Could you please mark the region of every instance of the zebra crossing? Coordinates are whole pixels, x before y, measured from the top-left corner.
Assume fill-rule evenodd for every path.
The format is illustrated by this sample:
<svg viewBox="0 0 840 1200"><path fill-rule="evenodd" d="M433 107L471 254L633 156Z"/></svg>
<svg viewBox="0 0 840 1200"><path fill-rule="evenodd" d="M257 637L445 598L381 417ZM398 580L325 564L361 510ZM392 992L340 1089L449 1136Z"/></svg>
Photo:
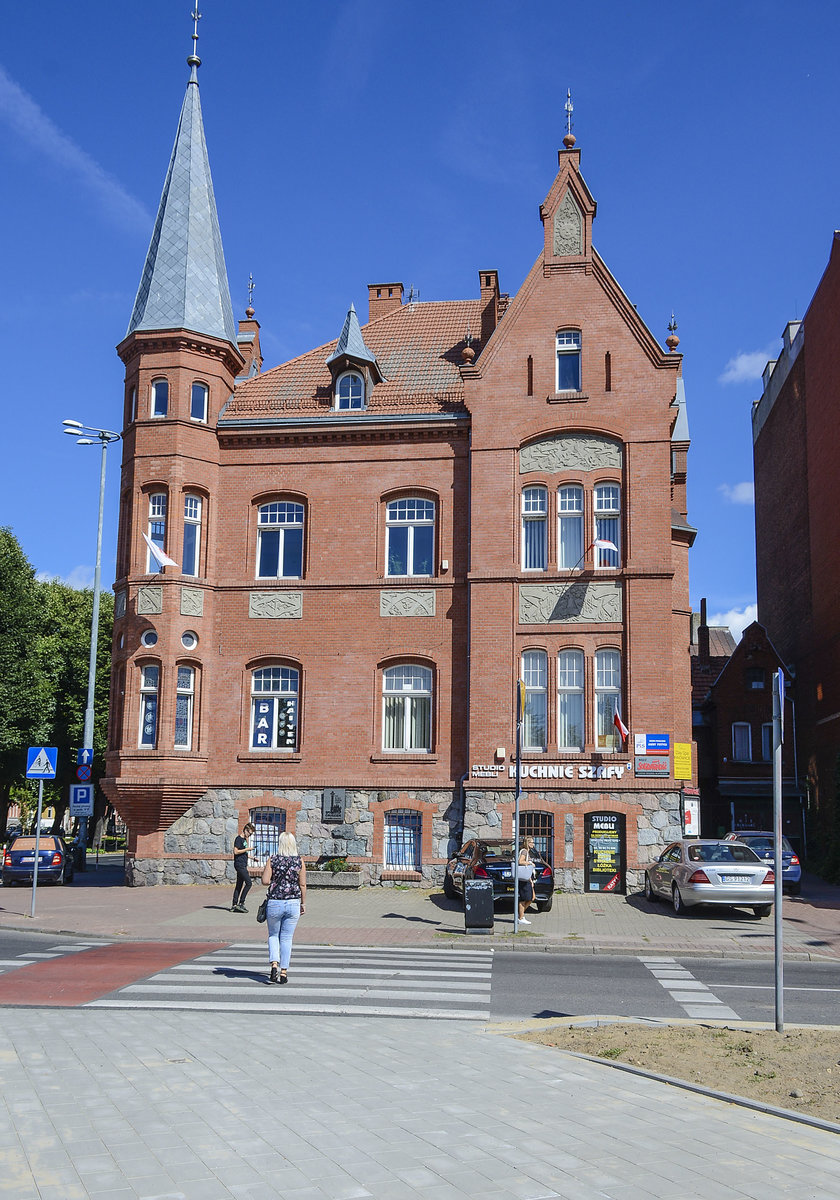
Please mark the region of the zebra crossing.
<svg viewBox="0 0 840 1200"><path fill-rule="evenodd" d="M216 950L126 986L112 994L89 1002L85 1007L247 1012L441 1018L463 1020L489 1020L493 951L426 948L357 948L322 946L294 946L287 986L267 985L266 946L244 942Z"/></svg>
<svg viewBox="0 0 840 1200"><path fill-rule="evenodd" d="M0 974L31 964L61 957L68 954L77 953L91 948L111 944L107 940L80 939L51 947L43 951L35 951L22 953L12 958L6 958L0 959Z"/></svg>
<svg viewBox="0 0 840 1200"><path fill-rule="evenodd" d="M709 987L698 980L672 957L662 956L638 956L639 961L645 966L690 1018L697 1019L739 1020L738 1014L731 1008L727 1006L713 993Z"/></svg>

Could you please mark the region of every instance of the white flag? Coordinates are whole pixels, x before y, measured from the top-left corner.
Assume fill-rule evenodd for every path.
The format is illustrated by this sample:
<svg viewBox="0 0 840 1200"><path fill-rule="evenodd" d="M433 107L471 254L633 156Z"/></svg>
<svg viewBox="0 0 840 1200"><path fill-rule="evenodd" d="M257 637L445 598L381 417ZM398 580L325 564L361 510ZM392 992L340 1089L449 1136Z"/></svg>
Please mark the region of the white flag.
<svg viewBox="0 0 840 1200"><path fill-rule="evenodd" d="M153 557L162 567L171 566L180 569L178 564L171 558L158 546L153 542L144 531L142 535Z"/></svg>
<svg viewBox="0 0 840 1200"><path fill-rule="evenodd" d="M614 552L618 551L616 544L609 540L605 539L596 538L593 544L594 548L601 550L606 550Z"/></svg>

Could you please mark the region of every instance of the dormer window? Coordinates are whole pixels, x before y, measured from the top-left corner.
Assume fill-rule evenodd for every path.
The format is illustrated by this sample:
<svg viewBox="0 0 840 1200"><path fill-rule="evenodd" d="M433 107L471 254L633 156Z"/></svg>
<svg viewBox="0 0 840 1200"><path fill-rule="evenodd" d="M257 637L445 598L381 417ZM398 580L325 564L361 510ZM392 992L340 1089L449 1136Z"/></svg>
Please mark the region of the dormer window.
<svg viewBox="0 0 840 1200"><path fill-rule="evenodd" d="M557 364L557 392L581 391L581 333L577 330L559 330L556 336Z"/></svg>
<svg viewBox="0 0 840 1200"><path fill-rule="evenodd" d="M365 405L365 392L363 376L358 372L349 370L339 377L335 391L336 401L336 409L340 410L363 409Z"/></svg>

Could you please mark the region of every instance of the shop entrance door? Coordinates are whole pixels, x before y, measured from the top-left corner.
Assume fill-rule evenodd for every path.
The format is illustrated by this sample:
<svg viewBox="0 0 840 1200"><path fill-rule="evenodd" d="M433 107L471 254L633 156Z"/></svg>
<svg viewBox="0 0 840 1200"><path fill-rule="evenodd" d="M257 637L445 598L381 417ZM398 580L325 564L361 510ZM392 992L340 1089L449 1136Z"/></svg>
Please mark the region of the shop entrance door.
<svg viewBox="0 0 840 1200"><path fill-rule="evenodd" d="M626 854L625 815L617 812L591 812L584 815L585 847L585 891L590 892L612 892L624 894L626 889Z"/></svg>

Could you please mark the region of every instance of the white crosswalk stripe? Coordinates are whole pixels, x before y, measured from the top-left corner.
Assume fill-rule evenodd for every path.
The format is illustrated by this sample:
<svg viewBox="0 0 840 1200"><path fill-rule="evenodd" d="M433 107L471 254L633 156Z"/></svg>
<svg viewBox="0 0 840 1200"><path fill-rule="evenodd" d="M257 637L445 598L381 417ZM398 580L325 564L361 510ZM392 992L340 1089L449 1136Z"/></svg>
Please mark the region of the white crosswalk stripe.
<svg viewBox="0 0 840 1200"><path fill-rule="evenodd" d="M266 947L248 943L233 945L174 966L86 1005L91 1007L228 1011L427 1017L482 1021L489 1018L493 950L465 951L438 949L294 946L286 986L269 986Z"/></svg>
<svg viewBox="0 0 840 1200"><path fill-rule="evenodd" d="M10 969L14 969L75 953L91 948L111 944L105 940L78 940L70 944L55 946L43 951L22 953L14 958L0 959L0 974L6 973Z"/></svg>
<svg viewBox="0 0 840 1200"><path fill-rule="evenodd" d="M698 980L685 968L679 965L675 958L663 956L637 956L640 961L669 993L676 1003L682 1007L688 1016L697 1019L714 1019L739 1020L738 1014L734 1010L727 1006L704 984Z"/></svg>

